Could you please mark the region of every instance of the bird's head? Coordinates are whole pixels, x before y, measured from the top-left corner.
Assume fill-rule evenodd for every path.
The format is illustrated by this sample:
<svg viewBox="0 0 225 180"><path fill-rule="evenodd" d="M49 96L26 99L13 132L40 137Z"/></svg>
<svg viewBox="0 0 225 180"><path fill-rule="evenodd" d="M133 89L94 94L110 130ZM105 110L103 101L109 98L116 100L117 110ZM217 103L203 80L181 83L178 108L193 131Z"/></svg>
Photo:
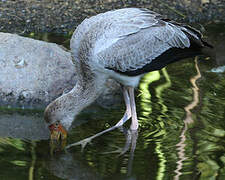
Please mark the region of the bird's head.
<svg viewBox="0 0 225 180"><path fill-rule="evenodd" d="M69 115L65 104L63 103L64 99L65 98L58 98L47 106L44 113L44 117L45 121L47 124L51 134L51 140L55 140L57 141L61 140L66 139L67 135L67 132L73 120L73 116L71 116Z"/></svg>

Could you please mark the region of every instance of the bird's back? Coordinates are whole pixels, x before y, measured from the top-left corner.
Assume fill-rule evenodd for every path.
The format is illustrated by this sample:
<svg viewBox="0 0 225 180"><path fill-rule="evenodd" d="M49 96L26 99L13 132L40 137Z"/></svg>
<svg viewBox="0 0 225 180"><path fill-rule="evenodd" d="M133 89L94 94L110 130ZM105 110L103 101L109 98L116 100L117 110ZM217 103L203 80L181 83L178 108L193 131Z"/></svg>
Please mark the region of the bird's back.
<svg viewBox="0 0 225 180"><path fill-rule="evenodd" d="M201 54L201 48L209 45L201 39L201 33L193 28L165 19L160 15L147 9L131 8L125 8L104 13L85 19L77 28L73 35L71 42L71 48L76 59L80 61L86 61L85 63L96 64L104 68L128 75L133 76L153 70L159 69L170 63L183 58ZM176 58L172 57L177 54ZM174 58L170 60L166 58Z"/></svg>
<svg viewBox="0 0 225 180"><path fill-rule="evenodd" d="M155 18L160 15L154 12L145 9L133 8L126 8L122 9L114 10L103 13L98 14L98 15L87 18L78 26L72 36L70 46L74 56L78 58L80 51L85 43L90 43L93 39L95 47L90 47L98 51L99 53L102 49L102 47L108 47L114 43L115 43L116 39L125 35L129 35L137 32L141 28L145 28L152 25L156 22ZM140 14L145 15L148 20L148 23L139 18ZM129 25L134 19L136 20L133 24Z"/></svg>

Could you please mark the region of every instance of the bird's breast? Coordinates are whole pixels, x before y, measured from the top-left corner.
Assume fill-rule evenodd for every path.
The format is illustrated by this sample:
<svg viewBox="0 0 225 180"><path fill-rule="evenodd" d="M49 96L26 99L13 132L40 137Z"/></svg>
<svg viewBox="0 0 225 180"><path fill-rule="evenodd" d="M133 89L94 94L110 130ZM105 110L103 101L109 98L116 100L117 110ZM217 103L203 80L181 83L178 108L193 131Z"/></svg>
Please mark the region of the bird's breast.
<svg viewBox="0 0 225 180"><path fill-rule="evenodd" d="M139 82L141 78L144 74L139 75L135 76L129 76L118 73L112 70L110 70L106 69L105 72L106 73L108 74L110 78L114 79L121 84L125 86L133 87L137 87L139 84Z"/></svg>

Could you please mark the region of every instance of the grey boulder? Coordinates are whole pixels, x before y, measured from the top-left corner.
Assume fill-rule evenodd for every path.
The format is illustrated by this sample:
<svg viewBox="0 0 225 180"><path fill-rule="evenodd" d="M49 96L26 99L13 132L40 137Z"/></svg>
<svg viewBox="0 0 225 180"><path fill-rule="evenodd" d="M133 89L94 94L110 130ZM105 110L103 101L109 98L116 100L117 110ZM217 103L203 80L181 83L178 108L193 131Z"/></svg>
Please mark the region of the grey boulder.
<svg viewBox="0 0 225 180"><path fill-rule="evenodd" d="M76 80L76 76L74 64L73 64L70 52L66 51L58 45L53 43L49 43L19 36L14 34L4 33L0 33L0 106L16 107L23 108L42 108L64 92L70 90L75 84Z"/></svg>

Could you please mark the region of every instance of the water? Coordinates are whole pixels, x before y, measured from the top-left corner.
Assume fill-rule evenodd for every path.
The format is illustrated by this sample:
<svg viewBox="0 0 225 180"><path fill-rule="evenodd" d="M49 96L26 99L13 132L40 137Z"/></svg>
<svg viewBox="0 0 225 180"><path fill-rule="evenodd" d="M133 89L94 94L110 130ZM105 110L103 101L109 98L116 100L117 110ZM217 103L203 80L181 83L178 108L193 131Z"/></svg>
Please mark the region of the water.
<svg viewBox="0 0 225 180"><path fill-rule="evenodd" d="M140 125L138 134L129 134L129 121L123 129L118 129L96 138L81 151L81 147L77 146L65 151L51 155L47 131L43 125L43 111L19 110L9 110L1 109L0 116L0 180L23 179L34 179L59 180L64 179L95 180L149 180L153 179L162 180L174 179L187 180L193 179L208 180L221 180L225 179L225 95L225 79L224 72L217 73L212 69L225 64L224 43L225 37L224 24L214 24L207 27L208 31L208 37L216 45L217 61L201 57L194 59L189 59L175 63L160 71L152 72L146 75L142 80L136 93L137 109ZM68 137L67 144L71 144L101 131L115 124L121 117L125 109L123 104L118 104L114 109L103 109L95 104L93 104L82 112L77 118L73 128ZM44 37L53 41L60 39L57 35L47 35L36 37L40 39ZM61 36L59 43L68 42L66 37ZM123 150L128 150L124 154L120 155Z"/></svg>

